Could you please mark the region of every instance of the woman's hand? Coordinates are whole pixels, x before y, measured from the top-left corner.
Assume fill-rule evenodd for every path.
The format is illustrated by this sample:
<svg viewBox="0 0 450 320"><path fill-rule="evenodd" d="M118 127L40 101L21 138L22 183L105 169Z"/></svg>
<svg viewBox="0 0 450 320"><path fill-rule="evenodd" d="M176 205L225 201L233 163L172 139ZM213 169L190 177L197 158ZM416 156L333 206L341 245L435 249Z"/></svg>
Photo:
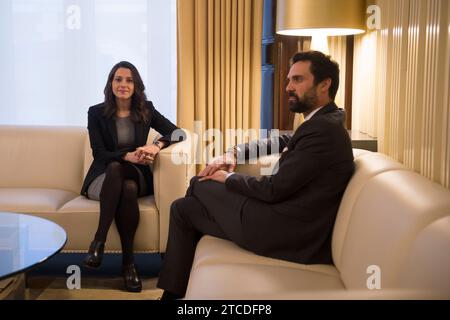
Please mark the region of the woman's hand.
<svg viewBox="0 0 450 320"><path fill-rule="evenodd" d="M154 161L146 158L139 155L138 151L133 151L135 152L129 152L125 155L123 159L126 161L136 164L143 165L148 165L152 163Z"/></svg>
<svg viewBox="0 0 450 320"><path fill-rule="evenodd" d="M160 141L158 145L153 144L144 146L139 148L137 148L136 153L140 160L145 160L153 162L155 160L156 156L160 151L162 147Z"/></svg>

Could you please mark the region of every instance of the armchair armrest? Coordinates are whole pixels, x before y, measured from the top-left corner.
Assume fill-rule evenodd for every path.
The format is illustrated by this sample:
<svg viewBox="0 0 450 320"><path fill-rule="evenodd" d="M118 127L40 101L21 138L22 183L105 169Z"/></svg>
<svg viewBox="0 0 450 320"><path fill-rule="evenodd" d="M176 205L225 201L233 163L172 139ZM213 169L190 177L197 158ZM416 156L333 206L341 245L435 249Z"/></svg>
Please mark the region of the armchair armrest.
<svg viewBox="0 0 450 320"><path fill-rule="evenodd" d="M174 200L184 197L191 178L196 174L195 154L196 136L185 131L187 139L181 142L172 145L165 149L161 150L153 165L154 193L155 202L159 212L159 226L160 252L165 252L168 237L168 233L170 213L170 206Z"/></svg>

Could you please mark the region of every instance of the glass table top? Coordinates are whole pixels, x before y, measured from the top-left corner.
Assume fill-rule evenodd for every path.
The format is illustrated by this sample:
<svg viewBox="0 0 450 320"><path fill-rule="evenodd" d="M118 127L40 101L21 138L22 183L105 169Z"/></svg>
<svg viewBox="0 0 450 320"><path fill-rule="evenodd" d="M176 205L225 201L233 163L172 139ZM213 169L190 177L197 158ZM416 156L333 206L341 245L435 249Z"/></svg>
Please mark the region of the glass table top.
<svg viewBox="0 0 450 320"><path fill-rule="evenodd" d="M25 214L0 212L0 280L21 272L27 271L33 267L38 265L47 260L60 251L64 246L67 240L67 235L63 228L51 221L41 218Z"/></svg>

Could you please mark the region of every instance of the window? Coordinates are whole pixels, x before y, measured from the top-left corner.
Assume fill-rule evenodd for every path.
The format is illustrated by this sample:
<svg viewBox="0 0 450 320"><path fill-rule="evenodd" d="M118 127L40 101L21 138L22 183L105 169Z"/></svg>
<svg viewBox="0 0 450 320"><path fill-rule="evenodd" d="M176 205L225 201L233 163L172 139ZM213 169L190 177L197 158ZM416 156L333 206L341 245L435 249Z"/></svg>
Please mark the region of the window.
<svg viewBox="0 0 450 320"><path fill-rule="evenodd" d="M0 103L0 124L29 125L87 125L87 108L104 100L103 90L106 83L107 76L113 65L122 60L130 61L137 67L146 86L146 94L160 112L172 121L176 122L177 69L176 64L176 0L1 0L0 5L0 95L3 99Z"/></svg>

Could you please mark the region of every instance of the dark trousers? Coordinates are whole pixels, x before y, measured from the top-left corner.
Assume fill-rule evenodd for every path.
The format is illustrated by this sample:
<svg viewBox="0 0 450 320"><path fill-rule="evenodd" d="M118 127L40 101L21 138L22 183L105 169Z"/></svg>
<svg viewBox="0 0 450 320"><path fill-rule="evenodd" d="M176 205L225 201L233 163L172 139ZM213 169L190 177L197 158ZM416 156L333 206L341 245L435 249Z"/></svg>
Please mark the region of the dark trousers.
<svg viewBox="0 0 450 320"><path fill-rule="evenodd" d="M242 208L248 198L236 193L228 191L224 184L213 181L198 182L198 177L193 177L185 197L172 202L170 214L169 234L166 252L164 259L157 286L160 288L181 296L185 295L197 244L203 235L210 235L220 238L230 240L243 247L242 216Z"/></svg>

